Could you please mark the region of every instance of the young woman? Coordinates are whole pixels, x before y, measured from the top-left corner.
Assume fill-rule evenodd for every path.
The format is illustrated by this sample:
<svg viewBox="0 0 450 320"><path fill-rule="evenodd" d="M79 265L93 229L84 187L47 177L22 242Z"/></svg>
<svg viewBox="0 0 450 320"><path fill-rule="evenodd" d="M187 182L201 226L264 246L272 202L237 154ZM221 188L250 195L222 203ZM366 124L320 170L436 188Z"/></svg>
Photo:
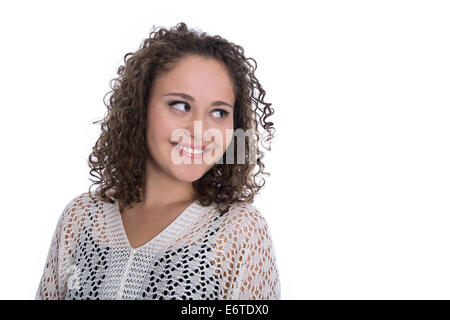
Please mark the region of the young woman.
<svg viewBox="0 0 450 320"><path fill-rule="evenodd" d="M262 153L256 144L261 140L260 126L266 131L266 142L273 137L273 123L265 120L274 113L270 103L264 102L265 93L254 74L255 67L250 62L251 58L245 58L243 48L217 36L210 36L187 28L186 24L180 23L172 29L153 30L137 51L125 55L125 64L118 69L119 76L111 87L107 115L102 124L102 132L89 157L90 174L99 180L92 182L100 185L93 195L90 190L75 197L65 208L57 224L35 299L280 299L280 283L274 248L265 218L253 204L253 199L263 185L256 183L256 178L263 172ZM239 133L249 150L255 150L255 161L233 141ZM261 169L253 174L256 164Z"/></svg>

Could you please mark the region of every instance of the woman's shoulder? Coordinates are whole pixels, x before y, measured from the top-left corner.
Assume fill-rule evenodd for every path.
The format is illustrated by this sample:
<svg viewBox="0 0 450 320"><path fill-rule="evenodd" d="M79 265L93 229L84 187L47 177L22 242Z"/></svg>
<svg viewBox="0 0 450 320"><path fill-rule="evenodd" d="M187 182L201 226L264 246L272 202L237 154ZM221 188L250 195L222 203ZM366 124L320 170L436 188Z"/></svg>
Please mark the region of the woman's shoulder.
<svg viewBox="0 0 450 320"><path fill-rule="evenodd" d="M76 195L67 203L66 208L74 209L75 208L86 208L94 203L107 203L101 199L95 192L91 192L87 191L83 192Z"/></svg>
<svg viewBox="0 0 450 320"><path fill-rule="evenodd" d="M77 194L70 199L67 204L65 209L70 211L74 211L77 209L86 207L90 202L91 200L91 196L90 198L89 192L85 192Z"/></svg>
<svg viewBox="0 0 450 320"><path fill-rule="evenodd" d="M242 222L244 220L264 220L264 216L261 210L257 206L252 203L248 202L234 202L230 207L227 213L227 217L235 221L238 220Z"/></svg>
<svg viewBox="0 0 450 320"><path fill-rule="evenodd" d="M72 222L82 218L89 209L92 202L92 198L88 191L86 192L78 193L67 201L61 215L61 219L67 222ZM95 195L94 198L95 200Z"/></svg>
<svg viewBox="0 0 450 320"><path fill-rule="evenodd" d="M238 202L232 204L229 209L225 214L224 223L226 229L235 234L244 234L249 235L258 233L263 232L267 232L268 227L267 222L262 211L257 206L252 203L246 202Z"/></svg>

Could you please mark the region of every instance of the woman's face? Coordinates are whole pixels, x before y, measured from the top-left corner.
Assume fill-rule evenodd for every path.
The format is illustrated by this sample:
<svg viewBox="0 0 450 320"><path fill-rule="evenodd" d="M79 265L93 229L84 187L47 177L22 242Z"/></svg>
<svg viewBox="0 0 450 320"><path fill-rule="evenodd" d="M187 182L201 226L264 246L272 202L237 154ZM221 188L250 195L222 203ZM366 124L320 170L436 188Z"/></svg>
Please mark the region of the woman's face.
<svg viewBox="0 0 450 320"><path fill-rule="evenodd" d="M146 136L148 148L153 161L149 162L153 169L158 169L178 180L192 182L201 178L223 155L231 141L233 130L233 117L235 98L232 81L225 66L214 59L195 55L191 55L181 59L171 71L156 79L153 84L148 103ZM197 150L188 150L180 148L180 144L203 149L205 150L197 155Z"/></svg>

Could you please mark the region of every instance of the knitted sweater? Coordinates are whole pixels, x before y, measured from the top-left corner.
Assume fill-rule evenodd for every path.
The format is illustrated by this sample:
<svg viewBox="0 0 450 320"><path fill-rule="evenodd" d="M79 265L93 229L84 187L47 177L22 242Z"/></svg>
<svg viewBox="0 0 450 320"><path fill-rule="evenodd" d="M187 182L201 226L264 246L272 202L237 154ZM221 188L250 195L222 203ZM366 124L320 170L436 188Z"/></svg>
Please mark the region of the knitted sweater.
<svg viewBox="0 0 450 320"><path fill-rule="evenodd" d="M125 232L117 200L113 204L99 200L94 194L94 201L86 191L71 200L61 214L54 232L41 279L37 291L35 299L197 299L218 299L222 300L235 299L280 299L280 282L273 244L265 218L255 206L246 202L234 203L228 212L221 214L212 206L202 206L198 200L192 203L173 221L161 232L145 244L137 248L131 246Z"/></svg>

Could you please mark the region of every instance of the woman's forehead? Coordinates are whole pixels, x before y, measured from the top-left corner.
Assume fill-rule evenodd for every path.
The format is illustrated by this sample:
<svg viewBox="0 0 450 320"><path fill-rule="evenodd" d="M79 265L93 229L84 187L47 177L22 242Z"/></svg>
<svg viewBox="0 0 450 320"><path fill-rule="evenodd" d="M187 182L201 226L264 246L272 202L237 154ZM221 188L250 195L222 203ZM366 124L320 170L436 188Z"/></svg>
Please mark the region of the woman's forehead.
<svg viewBox="0 0 450 320"><path fill-rule="evenodd" d="M177 65L161 77L157 78L154 84L156 93L161 96L170 92L183 92L193 96L197 95L211 95L213 99L221 98L234 101L234 94L232 81L224 65L212 58L208 58L195 56L192 56L181 59Z"/></svg>

